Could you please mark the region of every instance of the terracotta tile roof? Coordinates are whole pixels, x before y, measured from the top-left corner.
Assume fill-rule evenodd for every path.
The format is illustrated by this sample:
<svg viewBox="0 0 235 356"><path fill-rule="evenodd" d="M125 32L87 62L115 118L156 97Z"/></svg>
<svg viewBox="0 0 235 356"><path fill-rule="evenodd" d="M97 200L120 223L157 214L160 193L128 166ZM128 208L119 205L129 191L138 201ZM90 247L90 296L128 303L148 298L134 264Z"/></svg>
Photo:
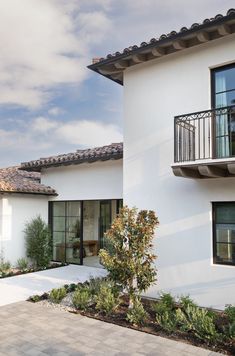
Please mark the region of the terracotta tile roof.
<svg viewBox="0 0 235 356"><path fill-rule="evenodd" d="M100 147L97 147L89 149L77 150L76 152L70 153L54 156L49 157L22 163L20 168L29 171L41 171L42 168L47 168L51 167L71 165L84 163L89 162L87 163L92 163L98 161L114 160L123 158L123 143L112 143L112 144Z"/></svg>
<svg viewBox="0 0 235 356"><path fill-rule="evenodd" d="M108 54L105 58L94 58L93 63L87 67L120 84L124 83L122 73L126 68L139 63L153 59L190 47L225 36L235 32L235 9L229 9L225 16L218 14L214 17L209 19L204 19L202 23L193 23L189 28L183 27L178 31L172 31L167 34L162 34L161 36L150 39L149 41L140 43L140 45L134 45L127 47L121 51L116 52L112 54Z"/></svg>
<svg viewBox="0 0 235 356"><path fill-rule="evenodd" d="M17 167L12 167L4 168L0 169L0 192L15 193L27 193L45 195L57 195L55 190L50 187L44 185L40 183L40 173L32 172L21 170Z"/></svg>

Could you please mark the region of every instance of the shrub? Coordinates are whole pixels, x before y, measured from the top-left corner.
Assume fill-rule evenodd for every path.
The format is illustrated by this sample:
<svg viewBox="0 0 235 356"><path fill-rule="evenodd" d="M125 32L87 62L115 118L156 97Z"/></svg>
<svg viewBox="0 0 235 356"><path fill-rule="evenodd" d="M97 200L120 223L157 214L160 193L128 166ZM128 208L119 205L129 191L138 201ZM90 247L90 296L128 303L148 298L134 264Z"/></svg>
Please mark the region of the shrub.
<svg viewBox="0 0 235 356"><path fill-rule="evenodd" d="M95 277L93 278L94 277L90 278L89 283L89 289L92 296L98 295L100 290L101 286L107 284L107 282L105 278L101 277Z"/></svg>
<svg viewBox="0 0 235 356"><path fill-rule="evenodd" d="M171 310L175 308L175 304L176 304L174 297L169 293L161 293L160 300L160 302L166 306L167 308Z"/></svg>
<svg viewBox="0 0 235 356"><path fill-rule="evenodd" d="M137 299L134 303L132 308L129 309L127 313L127 320L132 324L136 325L140 325L144 324L146 320L148 315L143 306L143 305L139 299Z"/></svg>
<svg viewBox="0 0 235 356"><path fill-rule="evenodd" d="M49 299L53 302L56 303L60 303L62 299L66 296L66 290L63 286L62 288L54 289L52 289L49 295Z"/></svg>
<svg viewBox="0 0 235 356"><path fill-rule="evenodd" d="M35 266L41 268L47 267L51 259L52 254L51 243L51 236L47 224L42 220L40 216L36 217L38 218L33 219L28 223L26 225L25 231L26 249L27 255L32 261Z"/></svg>
<svg viewBox="0 0 235 356"><path fill-rule="evenodd" d="M180 306L184 312L186 310L188 306L196 307L197 306L192 299L191 300L189 296L182 296L179 298L179 302Z"/></svg>
<svg viewBox="0 0 235 356"><path fill-rule="evenodd" d="M72 283L68 285L66 285L64 286L68 294L69 293L73 292L77 289L78 285L73 283Z"/></svg>
<svg viewBox="0 0 235 356"><path fill-rule="evenodd" d="M100 287L100 290L97 296L96 297L96 309L101 312L103 312L108 315L110 315L117 307L119 303L119 298L115 296L115 295L111 289L107 286L104 285Z"/></svg>
<svg viewBox="0 0 235 356"><path fill-rule="evenodd" d="M21 272L24 272L28 270L29 265L27 259L23 258L19 258L17 261L17 266Z"/></svg>
<svg viewBox="0 0 235 356"><path fill-rule="evenodd" d="M226 305L225 311L224 312L228 319L228 325L223 328L224 333L228 338L235 339L235 306L230 305Z"/></svg>
<svg viewBox="0 0 235 356"><path fill-rule="evenodd" d="M86 310L88 308L90 300L90 293L88 288L86 287L79 287L74 293L72 299L73 305L74 305L76 309Z"/></svg>
<svg viewBox="0 0 235 356"><path fill-rule="evenodd" d="M119 214L112 224L111 229L107 231L105 239L105 245L112 245L112 251L104 249L100 250L101 261L105 268L109 271L109 275L116 285L122 286L122 289L126 289L130 300L130 305L132 305L137 297L147 289L156 281L156 269L153 263L156 257L153 253L152 248L152 241L154 236L155 228L158 224L158 220L154 212L145 210L137 212L137 208L129 209L127 206L122 208Z"/></svg>
<svg viewBox="0 0 235 356"><path fill-rule="evenodd" d="M228 318L229 322L235 322L235 306L230 305L226 305L226 307L224 311L225 314Z"/></svg>
<svg viewBox="0 0 235 356"><path fill-rule="evenodd" d="M214 342L220 341L221 337L218 333L215 326L214 319L214 315L209 313L209 311L193 305L188 305L185 310L177 309L176 313L176 317L181 331L188 332L193 332L198 339Z"/></svg>
<svg viewBox="0 0 235 356"><path fill-rule="evenodd" d="M156 320L159 325L165 330L169 332L173 332L177 331L177 321L176 316L174 311L170 311L166 310L165 311L159 314L157 312L156 316Z"/></svg>
<svg viewBox="0 0 235 356"><path fill-rule="evenodd" d="M11 267L11 263L9 261L5 261L2 257L0 260L0 274L2 277L10 273Z"/></svg>

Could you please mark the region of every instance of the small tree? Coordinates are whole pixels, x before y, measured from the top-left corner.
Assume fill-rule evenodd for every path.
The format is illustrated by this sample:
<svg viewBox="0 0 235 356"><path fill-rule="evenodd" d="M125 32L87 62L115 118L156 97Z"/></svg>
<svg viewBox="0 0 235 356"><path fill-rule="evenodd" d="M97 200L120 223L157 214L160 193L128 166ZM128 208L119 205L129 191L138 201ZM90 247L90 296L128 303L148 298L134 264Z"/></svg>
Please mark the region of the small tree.
<svg viewBox="0 0 235 356"><path fill-rule="evenodd" d="M108 230L105 237L108 241L108 245L113 247L110 252L104 249L100 250L101 261L110 274L110 278L116 283L122 286L127 292L129 296L129 306L132 307L135 302L139 299L141 293L147 290L156 280L156 268L153 263L156 257L153 253L152 248L153 247L152 242L154 235L155 228L158 224L158 219L153 211L142 210L138 212L136 208L129 209L126 205L125 207L121 209L120 213L114 221L110 230Z"/></svg>
<svg viewBox="0 0 235 356"><path fill-rule="evenodd" d="M25 235L26 245L26 252L27 256L31 259L35 267L47 267L50 261L52 256L51 239L51 235L49 229L47 225L40 216L38 216L30 221L30 222L26 224L26 227L24 231Z"/></svg>

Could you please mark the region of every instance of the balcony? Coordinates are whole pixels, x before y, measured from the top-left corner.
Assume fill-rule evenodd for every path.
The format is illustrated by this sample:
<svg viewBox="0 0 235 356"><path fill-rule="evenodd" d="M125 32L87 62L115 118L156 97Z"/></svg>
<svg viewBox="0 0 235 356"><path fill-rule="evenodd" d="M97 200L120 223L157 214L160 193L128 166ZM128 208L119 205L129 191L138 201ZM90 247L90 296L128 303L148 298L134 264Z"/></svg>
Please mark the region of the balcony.
<svg viewBox="0 0 235 356"><path fill-rule="evenodd" d="M214 178L235 176L235 106L230 106L221 108L198 112L184 115L176 116L174 124L174 164L172 165L173 173L177 176L188 178Z"/></svg>

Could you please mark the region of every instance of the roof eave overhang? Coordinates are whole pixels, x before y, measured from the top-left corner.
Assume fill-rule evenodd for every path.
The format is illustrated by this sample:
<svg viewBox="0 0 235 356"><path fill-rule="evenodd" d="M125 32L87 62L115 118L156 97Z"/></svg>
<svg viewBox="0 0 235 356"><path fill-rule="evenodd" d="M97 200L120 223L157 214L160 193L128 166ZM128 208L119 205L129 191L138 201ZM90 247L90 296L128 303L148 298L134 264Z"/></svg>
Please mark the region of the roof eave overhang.
<svg viewBox="0 0 235 356"><path fill-rule="evenodd" d="M218 18L200 25L196 25L190 29L183 30L177 33L168 35L163 38L141 46L135 49L124 49L123 53L111 55L108 55L107 58L96 63L89 65L88 68L119 84L123 85L123 73L126 69L135 65L155 59L162 58L162 57L176 52L183 51L189 48L221 38L229 36L235 33L235 12L232 11L229 15Z"/></svg>

